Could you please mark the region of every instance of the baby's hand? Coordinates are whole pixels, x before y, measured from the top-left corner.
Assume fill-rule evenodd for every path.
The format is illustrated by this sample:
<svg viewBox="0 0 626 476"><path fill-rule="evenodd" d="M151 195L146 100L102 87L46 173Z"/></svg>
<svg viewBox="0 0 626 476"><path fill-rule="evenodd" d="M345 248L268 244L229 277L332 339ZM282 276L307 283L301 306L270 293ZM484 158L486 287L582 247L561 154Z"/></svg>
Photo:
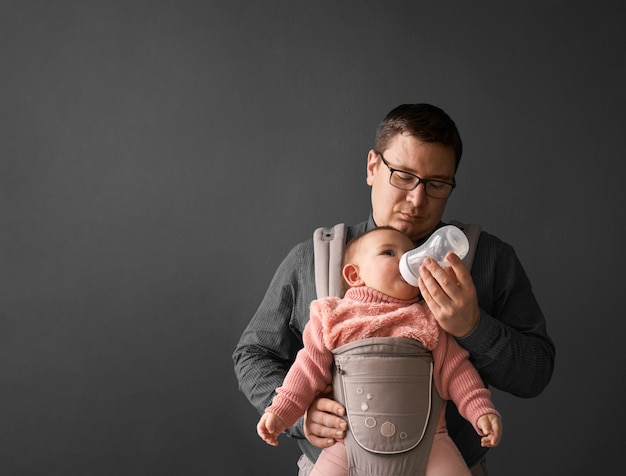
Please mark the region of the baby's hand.
<svg viewBox="0 0 626 476"><path fill-rule="evenodd" d="M495 414L487 414L480 417L477 422L477 427L482 431L481 446L486 447L493 447L500 443L502 432L502 422L500 417Z"/></svg>
<svg viewBox="0 0 626 476"><path fill-rule="evenodd" d="M265 412L262 416L257 425L257 433L265 442L273 446L278 446L278 437L286 428L286 426L282 419L270 412Z"/></svg>

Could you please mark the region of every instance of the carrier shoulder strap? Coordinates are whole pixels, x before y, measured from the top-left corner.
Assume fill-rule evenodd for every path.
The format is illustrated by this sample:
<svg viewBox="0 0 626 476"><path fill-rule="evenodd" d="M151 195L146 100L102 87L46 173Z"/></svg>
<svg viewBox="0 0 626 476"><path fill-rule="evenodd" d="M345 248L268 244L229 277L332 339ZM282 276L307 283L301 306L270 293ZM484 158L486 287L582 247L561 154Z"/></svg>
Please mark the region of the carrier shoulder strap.
<svg viewBox="0 0 626 476"><path fill-rule="evenodd" d="M315 269L315 276L316 290L318 299L329 296L341 296L343 287L341 267L343 251L346 243L346 226L342 222L330 228L322 227L315 230L313 238L314 247Z"/></svg>
<svg viewBox="0 0 626 476"><path fill-rule="evenodd" d="M347 229L345 223L339 223L332 227L320 227L315 230L313 236L315 267L315 279L317 298L319 299L329 296L343 296L343 282L341 268L343 251L346 243ZM467 268L471 270L477 244L481 229L478 224L466 224L456 221L449 222L461 229L467 236L470 248L466 256L463 260Z"/></svg>
<svg viewBox="0 0 626 476"><path fill-rule="evenodd" d="M467 255L464 257L463 262L470 271L472 267L476 249L481 231L481 226L475 223L466 224L455 220L451 220L450 224L454 225L461 229L466 235L468 239L469 243L469 249Z"/></svg>

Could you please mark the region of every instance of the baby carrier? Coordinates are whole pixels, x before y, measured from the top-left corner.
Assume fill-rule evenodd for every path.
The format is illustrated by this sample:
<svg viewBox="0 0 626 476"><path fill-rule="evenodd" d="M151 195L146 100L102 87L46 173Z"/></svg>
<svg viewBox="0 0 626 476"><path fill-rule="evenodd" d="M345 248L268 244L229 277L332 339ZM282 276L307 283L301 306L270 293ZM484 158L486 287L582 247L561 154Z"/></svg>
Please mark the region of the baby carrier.
<svg viewBox="0 0 626 476"><path fill-rule="evenodd" d="M417 340L389 337L363 339L340 346L333 351L335 364L333 381L334 397L345 406L349 427L345 440L348 457L350 475L393 476L424 475L438 419L444 402L434 387L432 353ZM342 295L342 282L341 267L346 238L346 224L338 224L331 228L318 228L314 233L315 275L318 298ZM452 222L466 233L470 244L470 249L463 261L470 270L481 228L474 224L468 225Z"/></svg>

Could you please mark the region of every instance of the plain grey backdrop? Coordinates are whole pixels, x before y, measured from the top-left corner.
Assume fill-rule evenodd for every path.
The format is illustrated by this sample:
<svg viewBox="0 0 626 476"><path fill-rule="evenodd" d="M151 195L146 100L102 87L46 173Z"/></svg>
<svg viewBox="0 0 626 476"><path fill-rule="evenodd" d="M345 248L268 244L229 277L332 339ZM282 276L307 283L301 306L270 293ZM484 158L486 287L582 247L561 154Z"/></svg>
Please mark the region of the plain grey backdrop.
<svg viewBox="0 0 626 476"><path fill-rule="evenodd" d="M230 354L285 253L319 226L361 221L369 214L369 190L365 182L366 156L377 124L392 107L405 102L431 102L444 108L457 122L466 148L445 217L475 222L514 246L531 279L558 350L553 382L539 398L524 400L493 391L505 423L504 441L488 456L492 475L595 475L598 464L613 470L623 466L625 369L623 348L624 178L626 107L622 2L545 1L541 2L355 1L178 1L2 0L0 14L0 473L4 475L296 475L297 448L288 438L275 450L256 437L257 414L238 390Z"/></svg>

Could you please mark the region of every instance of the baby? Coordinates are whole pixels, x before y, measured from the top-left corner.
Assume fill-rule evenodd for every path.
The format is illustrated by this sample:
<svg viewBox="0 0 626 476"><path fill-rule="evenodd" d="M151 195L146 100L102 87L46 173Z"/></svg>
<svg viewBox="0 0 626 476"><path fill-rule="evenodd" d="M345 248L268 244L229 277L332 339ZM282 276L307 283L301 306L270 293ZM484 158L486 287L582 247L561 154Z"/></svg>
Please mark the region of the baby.
<svg viewBox="0 0 626 476"><path fill-rule="evenodd" d="M418 340L431 353L434 366L433 381L438 394L445 400L453 400L463 417L470 421L481 436L481 444L486 447L498 445L503 430L501 420L490 399L490 393L469 360L467 351L461 348L453 337L442 330L424 302L419 298L419 289L407 283L399 272L399 258L414 247L410 239L399 231L389 227L378 227L352 240L345 249L342 273L348 288L343 298L331 297L313 301L310 310L310 320L303 332L303 347L273 400L257 424L257 431L260 437L270 445L278 445L277 436L291 426L302 416L318 394L333 382L334 351L350 342L376 337L395 337ZM445 405L432 417L437 419L435 433L427 443L430 447L426 469L426 476L470 476L470 472L457 448L448 435L445 424ZM311 475L330 476L349 474L349 465L366 466L371 464L359 465L359 459L371 457L361 448L351 448L346 437L345 443L341 441L323 450Z"/></svg>

